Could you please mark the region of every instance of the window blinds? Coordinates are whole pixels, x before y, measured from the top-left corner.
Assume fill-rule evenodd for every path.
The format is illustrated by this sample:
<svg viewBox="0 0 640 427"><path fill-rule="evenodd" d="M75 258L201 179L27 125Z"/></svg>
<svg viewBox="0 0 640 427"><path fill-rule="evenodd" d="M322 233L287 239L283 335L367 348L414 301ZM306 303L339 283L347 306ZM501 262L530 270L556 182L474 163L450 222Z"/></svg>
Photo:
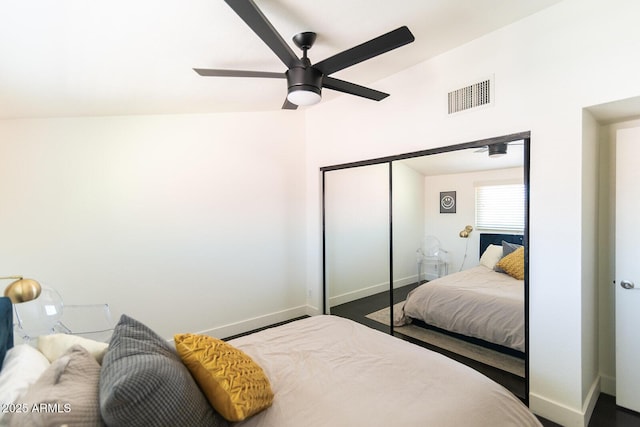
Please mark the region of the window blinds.
<svg viewBox="0 0 640 427"><path fill-rule="evenodd" d="M514 184L510 185L502 185L480 186L476 187L476 227L480 229L486 229L510 231L524 231L524 223L525 189L523 184Z"/></svg>

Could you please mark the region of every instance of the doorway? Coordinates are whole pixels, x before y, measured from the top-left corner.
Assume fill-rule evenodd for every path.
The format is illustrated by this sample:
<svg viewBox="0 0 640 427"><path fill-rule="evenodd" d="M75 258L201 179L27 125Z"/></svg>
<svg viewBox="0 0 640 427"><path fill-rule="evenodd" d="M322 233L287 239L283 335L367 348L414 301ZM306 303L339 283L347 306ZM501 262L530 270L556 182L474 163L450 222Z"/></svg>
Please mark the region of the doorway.
<svg viewBox="0 0 640 427"><path fill-rule="evenodd" d="M594 122L593 126L599 142L598 160L598 236L597 240L598 262L597 290L596 291L598 318L598 364L601 392L616 397L617 378L625 374L616 367L616 295L616 261L615 236L616 226L616 142L618 130L640 127L640 98L633 98L585 108Z"/></svg>
<svg viewBox="0 0 640 427"><path fill-rule="evenodd" d="M637 184L640 179L640 171L637 166L637 160L640 156L640 122L637 126L621 129L616 132L616 172L615 255L615 298L616 380L616 401L617 405L640 413L640 372L637 368L637 354L640 350L640 343L637 339L637 324L640 319L637 309L640 305L640 268L637 262L638 251L636 227L637 213L640 208L640 199Z"/></svg>

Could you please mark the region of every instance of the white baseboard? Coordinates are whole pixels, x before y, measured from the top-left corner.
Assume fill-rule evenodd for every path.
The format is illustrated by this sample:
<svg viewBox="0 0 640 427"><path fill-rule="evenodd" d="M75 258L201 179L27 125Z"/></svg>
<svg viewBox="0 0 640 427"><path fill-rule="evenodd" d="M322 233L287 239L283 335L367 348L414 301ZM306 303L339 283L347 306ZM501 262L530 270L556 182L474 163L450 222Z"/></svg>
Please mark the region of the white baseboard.
<svg viewBox="0 0 640 427"><path fill-rule="evenodd" d="M329 300L329 307L333 307L337 305L343 304L380 293L389 291L389 284L385 282L357 290L330 297ZM417 282L417 275L414 275L394 280L394 289L395 289Z"/></svg>
<svg viewBox="0 0 640 427"><path fill-rule="evenodd" d="M418 277L416 273L412 275L401 278L395 279L394 282L394 289L395 289L416 283L418 281Z"/></svg>
<svg viewBox="0 0 640 427"><path fill-rule="evenodd" d="M592 384L592 385L585 399L583 408L584 418L584 426L587 427L591 418L601 391L601 379L598 375Z"/></svg>
<svg viewBox="0 0 640 427"><path fill-rule="evenodd" d="M382 283L357 290L333 296L329 298L329 307L332 307L359 299L363 298L383 292L390 290L389 289L389 284Z"/></svg>
<svg viewBox="0 0 640 427"><path fill-rule="evenodd" d="M544 418L559 424L565 427L584 427L582 414L577 410L551 400L530 391L529 398L529 406L532 412Z"/></svg>
<svg viewBox="0 0 640 427"><path fill-rule="evenodd" d="M302 316L319 314L317 308L306 305L296 307L248 319L198 332L197 333L211 336L219 338L224 338L244 333Z"/></svg>
<svg viewBox="0 0 640 427"><path fill-rule="evenodd" d="M309 316L313 316L322 314L322 311L317 307L306 304L308 305L305 306L306 310L305 314Z"/></svg>
<svg viewBox="0 0 640 427"><path fill-rule="evenodd" d="M529 405L531 410L536 414L565 427L587 427L600 393L600 377L596 377L585 399L582 410L578 410L536 394L531 392L529 396Z"/></svg>

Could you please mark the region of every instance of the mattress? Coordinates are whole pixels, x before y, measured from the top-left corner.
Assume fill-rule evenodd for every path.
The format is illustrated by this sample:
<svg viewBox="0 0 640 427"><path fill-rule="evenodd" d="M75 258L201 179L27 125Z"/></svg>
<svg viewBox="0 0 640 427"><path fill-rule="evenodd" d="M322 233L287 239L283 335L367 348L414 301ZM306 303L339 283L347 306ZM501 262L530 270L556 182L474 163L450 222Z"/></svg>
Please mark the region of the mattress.
<svg viewBox="0 0 640 427"><path fill-rule="evenodd" d="M228 341L250 355L264 370L270 380L275 397L272 407L235 425L244 427L259 426L297 427L356 426L432 426L445 427L474 426L478 427L513 426L541 426L533 414L509 391L476 371L442 355L346 319L323 314Z"/></svg>
<svg viewBox="0 0 640 427"><path fill-rule="evenodd" d="M524 281L515 279L506 274L496 272L482 264L478 266L428 282L410 292L402 309L396 312L394 323L398 326L408 323L413 319L418 319L426 323L448 331L484 340L488 342L524 352L525 348L524 323Z"/></svg>

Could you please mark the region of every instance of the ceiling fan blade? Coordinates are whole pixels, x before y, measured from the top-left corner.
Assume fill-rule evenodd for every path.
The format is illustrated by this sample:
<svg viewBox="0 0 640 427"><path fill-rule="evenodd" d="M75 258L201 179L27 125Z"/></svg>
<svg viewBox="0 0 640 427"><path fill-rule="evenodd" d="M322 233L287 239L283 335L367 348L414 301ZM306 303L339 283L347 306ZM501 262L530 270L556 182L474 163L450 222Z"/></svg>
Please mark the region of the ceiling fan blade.
<svg viewBox="0 0 640 427"><path fill-rule="evenodd" d="M207 69L202 69L194 68L193 70L197 73L202 76L208 76L231 77L246 77L269 78L286 78L285 73L255 71L235 70Z"/></svg>
<svg viewBox="0 0 640 427"><path fill-rule="evenodd" d="M258 8L252 0L224 0L239 16L267 45L280 59L288 68L303 65L301 61L268 20Z"/></svg>
<svg viewBox="0 0 640 427"><path fill-rule="evenodd" d="M331 89L349 94L358 96L377 101L379 101L389 96L389 94L375 90L369 88L345 81L330 77L324 76L323 81L323 88Z"/></svg>
<svg viewBox="0 0 640 427"><path fill-rule="evenodd" d="M295 110L299 107L297 105L292 103L287 99L285 97L285 100L281 108L282 109L291 110Z"/></svg>
<svg viewBox="0 0 640 427"><path fill-rule="evenodd" d="M416 39L406 26L397 29L366 42L328 58L314 65L314 68L318 69L325 75L331 74L338 71L384 53L412 42Z"/></svg>

